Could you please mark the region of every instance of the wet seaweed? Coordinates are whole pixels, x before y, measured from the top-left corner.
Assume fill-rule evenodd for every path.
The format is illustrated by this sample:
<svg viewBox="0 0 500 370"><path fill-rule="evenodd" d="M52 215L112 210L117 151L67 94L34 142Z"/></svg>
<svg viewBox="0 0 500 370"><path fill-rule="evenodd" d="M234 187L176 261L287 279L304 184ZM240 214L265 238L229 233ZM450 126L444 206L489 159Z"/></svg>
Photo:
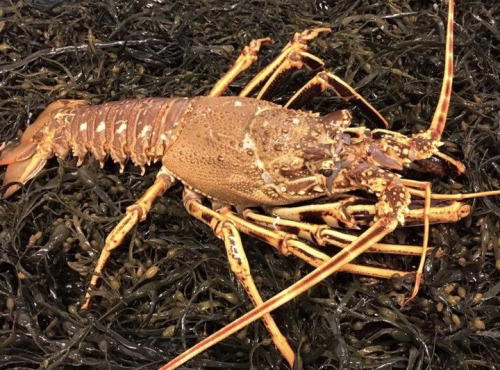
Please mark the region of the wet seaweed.
<svg viewBox="0 0 500 370"><path fill-rule="evenodd" d="M190 96L206 94L251 39L270 36L275 44L264 49L258 64L229 87L235 95L250 77L285 45L294 32L328 24L335 32L315 42L311 50L326 62L326 67L350 83L379 109L396 130L406 133L427 128L439 95L443 67L445 6L437 2L327 1L105 1L12 0L0 2L0 141L12 140L51 102L60 98L85 99L92 103L148 96ZM207 229L183 210L179 185L157 201L149 218L138 226L111 258L90 312L78 310L103 240L129 205L153 183L156 166L144 176L130 164L122 175L115 164L108 162L103 170L90 158L80 169L72 159L51 161L37 178L8 200L0 199L0 368L156 368L252 307L230 271L221 242ZM500 361L500 210L497 198L472 201L473 215L457 224L432 226L431 244L442 248L442 257L431 256L426 265L424 283L417 298L401 308L401 303L412 288L412 280L396 278L386 281L339 273L272 314L307 368L495 368ZM500 17L500 4L492 0L459 2L456 7L455 46L456 70L450 114L444 138L445 152L465 162L469 172L459 179L433 179L433 188L439 192L477 191L500 188L500 62L498 21ZM288 368L273 345L262 323L247 328L188 363L190 368ZM244 237L251 268L263 297L270 297L311 271L303 262L280 256L266 245ZM360 263L405 270L415 269L418 259L372 254L360 257ZM323 113L342 108L352 109L358 123L364 123L364 117L351 106L327 94L313 100L307 108ZM421 228L399 229L388 239L393 242L418 243L422 235ZM279 91L276 101L283 101L312 74L301 70L292 76L290 84Z"/></svg>

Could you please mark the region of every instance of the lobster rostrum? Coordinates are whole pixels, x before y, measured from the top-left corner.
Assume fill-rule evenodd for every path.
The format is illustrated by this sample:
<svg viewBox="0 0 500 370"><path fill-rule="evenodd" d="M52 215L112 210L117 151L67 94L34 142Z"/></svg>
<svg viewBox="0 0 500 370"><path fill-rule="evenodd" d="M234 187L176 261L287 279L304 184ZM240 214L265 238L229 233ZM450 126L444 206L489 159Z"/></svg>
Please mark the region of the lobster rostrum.
<svg viewBox="0 0 500 370"><path fill-rule="evenodd" d="M410 166L438 169L442 172L460 174L465 170L463 165L439 151L450 101L453 72L453 1L449 1L444 79L441 93L434 117L428 130L408 136L387 130L388 123L364 98L338 77L323 69L324 62L308 52L308 43L322 33L330 32L330 28L317 28L297 33L276 58L250 81L237 97L222 97L230 83L253 63L261 46L270 42L269 38L253 40L242 52L234 65L213 88L207 97L181 98L151 98L113 102L92 106L81 100L60 100L51 104L23 134L17 143L5 143L0 154L0 165L6 165L4 197L8 197L39 173L49 159L55 156L63 158L71 153L79 158L79 166L89 153L102 163L109 157L123 168L128 159L144 170L150 163L160 161L162 165L154 183L137 202L127 208L125 215L107 237L81 308L87 309L100 276L111 253L137 223L145 219L154 201L177 181L184 183L184 204L189 213L209 226L224 242L231 267L249 295L255 309L199 343L166 365L166 369L176 368L197 354L256 320L262 319L278 348L291 366L296 362L294 352L270 315L273 310L310 288L336 271L346 271L384 278L407 272L355 265L351 260L366 251L422 256L412 297L417 294L426 255L430 223L456 222L469 214L470 207L460 200L482 196L497 195L500 191L451 195L432 194L429 183L404 179L396 172ZM293 255L316 267L314 271L265 303L254 285L239 233L244 233L266 242L285 255ZM329 88L341 98L356 105L376 124L385 128L370 130L364 127L350 127L352 117L349 111L342 110L324 116L299 110L311 97ZM283 106L268 101L277 86L302 66L320 71ZM403 246L381 243L382 239L400 225L424 224L423 246ZM363 190L377 195L377 203L355 196L337 197L352 190ZM332 258L311 245L333 244L344 249ZM368 228L358 237L339 231L335 227L356 228L361 226ZM298 206L291 205L319 198L329 199L325 202ZM265 209L265 215L251 207Z"/></svg>

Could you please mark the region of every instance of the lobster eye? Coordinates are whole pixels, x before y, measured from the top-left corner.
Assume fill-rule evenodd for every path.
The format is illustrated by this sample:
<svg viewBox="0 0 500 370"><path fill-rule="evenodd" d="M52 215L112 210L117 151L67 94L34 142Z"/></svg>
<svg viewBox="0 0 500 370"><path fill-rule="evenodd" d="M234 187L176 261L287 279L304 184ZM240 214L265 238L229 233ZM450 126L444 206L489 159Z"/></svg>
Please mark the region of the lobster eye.
<svg viewBox="0 0 500 370"><path fill-rule="evenodd" d="M333 170L331 169L321 169L320 168L319 173L325 177L329 177L332 176L333 172Z"/></svg>

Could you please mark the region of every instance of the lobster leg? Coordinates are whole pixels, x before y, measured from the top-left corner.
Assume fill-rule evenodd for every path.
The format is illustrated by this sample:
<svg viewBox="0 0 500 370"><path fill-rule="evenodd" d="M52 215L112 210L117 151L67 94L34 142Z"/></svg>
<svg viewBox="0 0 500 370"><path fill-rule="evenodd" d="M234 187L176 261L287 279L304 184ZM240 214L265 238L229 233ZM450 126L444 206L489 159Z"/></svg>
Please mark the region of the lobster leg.
<svg viewBox="0 0 500 370"><path fill-rule="evenodd" d="M266 38L252 40L248 46L245 46L235 63L227 73L217 82L208 95L209 96L221 96L227 89L230 83L240 74L248 68L257 60L257 56L260 49L261 45L265 44L269 44L273 41L267 36Z"/></svg>
<svg viewBox="0 0 500 370"><path fill-rule="evenodd" d="M202 205L202 197L192 191L185 189L183 199L184 204L189 213L212 228L215 235L224 241L225 246L229 262L232 270L244 288L253 304L256 308L264 302L255 285L241 240L239 233L232 221L228 220L220 214ZM271 336L273 341L288 363L292 368L295 361L295 354L285 337L279 329L276 323L270 314L262 315L262 320Z"/></svg>
<svg viewBox="0 0 500 370"><path fill-rule="evenodd" d="M197 344L167 364L161 369L175 369L196 355L255 321L308 290L350 262L378 242L384 237L394 231L399 224L403 224L410 204L410 195L408 190L395 175L388 171L382 170L365 163L354 163L347 171L352 182L378 195L379 200L377 204L377 219L372 225L347 247L300 280L254 309ZM226 217L230 216L229 212Z"/></svg>
<svg viewBox="0 0 500 370"><path fill-rule="evenodd" d="M407 186L411 195L422 197L425 199L425 205L426 211L425 210L424 236L424 242L423 247L425 250L429 232L429 222L430 204L432 199L455 200L461 200L473 198L497 195L500 195L500 190L463 194L431 194L430 184L427 182L422 182L411 180L401 179L402 183ZM423 269L425 262L425 255L423 252L422 255L421 260L417 271L414 289L409 299L410 300L414 298L417 295L423 273ZM419 188L424 190L416 190L413 188Z"/></svg>
<svg viewBox="0 0 500 370"><path fill-rule="evenodd" d="M325 225L321 225L302 222L293 221L285 219L262 215L246 208L243 212L244 219L251 221L269 228L274 228L295 235L312 242L319 246L323 246L329 244L336 246L340 248L345 248L359 236L341 232L333 229ZM403 245L380 243L376 243L366 252L419 256L423 253L422 247L411 245Z"/></svg>
<svg viewBox="0 0 500 370"><path fill-rule="evenodd" d="M305 65L308 69L313 70L323 69L325 63L320 59L309 53L302 51L294 51L287 54L282 62L268 79L258 94L256 98L263 100L268 100L272 97L275 90L281 83L289 78L294 71L299 70Z"/></svg>
<svg viewBox="0 0 500 370"><path fill-rule="evenodd" d="M161 368L163 370L175 369L202 352L224 339L247 326L260 318L264 315L269 313L308 290L344 266L384 237L393 231L398 226L398 215L395 213L380 218L354 242L350 244L349 248L344 249L310 273L292 285L249 312L203 340L180 355Z"/></svg>
<svg viewBox="0 0 500 370"><path fill-rule="evenodd" d="M309 246L297 238L297 235L288 232L288 230L282 231L273 227L273 229L260 226L235 214L229 207L219 209L219 213L223 214L228 220L232 221L238 230L270 245L276 249L284 256L292 255L301 259L312 266L317 267L331 258L329 256ZM395 274L402 275L410 274L409 272L371 267L353 264L350 263L340 267L339 271L379 278L391 279ZM243 210L244 217L248 215L247 210ZM314 240L320 240L319 238L313 237ZM350 243L347 241L345 247ZM352 240L356 239L358 237L353 237ZM319 235L321 230L317 230ZM317 228L321 229L321 225ZM419 249L419 256L421 252Z"/></svg>
<svg viewBox="0 0 500 370"><path fill-rule="evenodd" d="M404 183L417 186L423 188L425 193L424 218L424 232L422 248L423 249L419 265L416 274L415 282L413 291L410 297L407 302L413 299L418 293L419 288L421 283L425 261L427 255L427 251L429 235L429 212L431 204L431 188L429 182L421 182L408 180Z"/></svg>
<svg viewBox="0 0 500 370"><path fill-rule="evenodd" d="M262 70L244 87L239 96L245 97L253 94L262 83L273 75L277 69L281 66L291 53L298 52L305 52L308 48L308 43L317 37L322 33L331 32L331 28L317 28L303 31L302 33L296 33L291 40L283 49L273 61ZM314 60L322 66L323 62L317 58L308 54Z"/></svg>
<svg viewBox="0 0 500 370"><path fill-rule="evenodd" d="M91 290L96 286L100 276L110 256L112 251L120 245L127 234L137 224L145 220L152 206L153 202L175 183L175 177L170 174L166 168L162 167L159 172L153 185L132 205L127 207L125 216L121 220L113 229L106 239L105 244L102 250L93 273L89 287L86 293L84 302L81 307L84 310L88 309L91 301Z"/></svg>
<svg viewBox="0 0 500 370"><path fill-rule="evenodd" d="M387 128L389 125L382 115L361 95L347 83L337 76L327 71L321 71L300 89L284 106L291 109L299 109L313 96L318 95L326 89L332 89L336 95L347 102L351 102L359 108L370 120L378 126Z"/></svg>

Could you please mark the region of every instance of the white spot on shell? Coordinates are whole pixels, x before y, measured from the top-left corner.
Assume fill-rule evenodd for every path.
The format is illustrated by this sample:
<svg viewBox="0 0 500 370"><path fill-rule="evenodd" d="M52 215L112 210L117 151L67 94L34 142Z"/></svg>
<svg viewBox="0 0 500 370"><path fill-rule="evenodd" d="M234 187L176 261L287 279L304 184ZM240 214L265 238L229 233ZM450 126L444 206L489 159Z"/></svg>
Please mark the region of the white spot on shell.
<svg viewBox="0 0 500 370"><path fill-rule="evenodd" d="M80 132L81 131L85 131L87 128L87 122L82 123L79 127Z"/></svg>
<svg viewBox="0 0 500 370"><path fill-rule="evenodd" d="M127 126L127 124L126 123L122 123L116 131L116 133L120 134L124 132L126 130Z"/></svg>
<svg viewBox="0 0 500 370"><path fill-rule="evenodd" d="M274 180L272 176L269 172L265 171L263 171L261 175L261 177L266 185L268 185L274 183Z"/></svg>
<svg viewBox="0 0 500 370"><path fill-rule="evenodd" d="M175 127L179 125L179 122L177 121L173 123L173 127Z"/></svg>
<svg viewBox="0 0 500 370"><path fill-rule="evenodd" d="M272 223L274 229L278 229L278 227L277 226L280 221L280 216L276 216L275 220L273 221L273 225Z"/></svg>
<svg viewBox="0 0 500 370"><path fill-rule="evenodd" d="M237 100L234 102L234 107L240 107L242 106L242 102Z"/></svg>
<svg viewBox="0 0 500 370"><path fill-rule="evenodd" d="M105 122L103 121L101 121L98 126L96 130L97 133L99 133L105 130Z"/></svg>
<svg viewBox="0 0 500 370"><path fill-rule="evenodd" d="M257 168L263 171L265 171L265 168L263 163L258 157L255 161L255 166L256 164Z"/></svg>
<svg viewBox="0 0 500 370"><path fill-rule="evenodd" d="M248 133L246 133L243 140L242 145L244 150L252 149L255 148L255 144L251 138L250 137Z"/></svg>
<svg viewBox="0 0 500 370"><path fill-rule="evenodd" d="M160 137L161 140L163 141L167 141L167 136L165 134L161 134Z"/></svg>
<svg viewBox="0 0 500 370"><path fill-rule="evenodd" d="M151 132L151 126L147 125L145 126L144 126L140 134L140 137L145 137L150 130Z"/></svg>
<svg viewBox="0 0 500 370"><path fill-rule="evenodd" d="M300 120L296 117L295 116L292 120L293 124L297 125L298 123L299 125Z"/></svg>
<svg viewBox="0 0 500 370"><path fill-rule="evenodd" d="M233 255L233 257L240 261L241 261L241 257L238 250L236 241L234 235L229 235L229 239L231 244L231 251Z"/></svg>

